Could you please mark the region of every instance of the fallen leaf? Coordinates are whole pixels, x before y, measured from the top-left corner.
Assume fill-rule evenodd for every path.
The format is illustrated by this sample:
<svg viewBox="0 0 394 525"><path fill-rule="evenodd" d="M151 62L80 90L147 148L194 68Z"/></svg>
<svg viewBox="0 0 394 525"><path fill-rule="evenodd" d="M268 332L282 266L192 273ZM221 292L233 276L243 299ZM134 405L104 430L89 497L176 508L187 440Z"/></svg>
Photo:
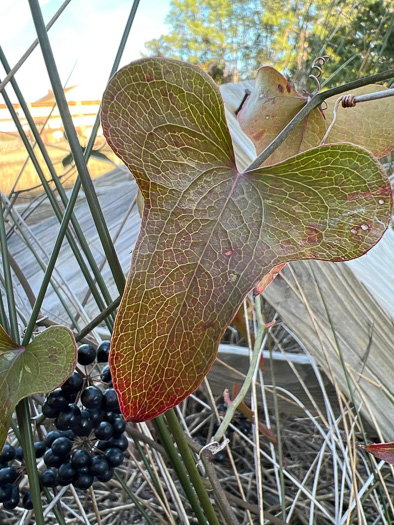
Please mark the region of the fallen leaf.
<svg viewBox="0 0 394 525"><path fill-rule="evenodd" d="M102 105L102 125L108 143L133 173L145 201L141 229L133 254L130 272L115 324L111 348L110 361L114 386L118 394L121 409L127 420L142 421L153 418L179 403L198 387L214 361L220 339L247 294L258 285L261 293L263 277L287 261L302 259L342 261L360 256L376 244L387 227L391 209L391 187L381 165L364 149L345 144L316 148L276 165L243 173L237 171L220 92L210 77L196 66L165 58L145 58L126 66L112 78L105 92Z"/></svg>
<svg viewBox="0 0 394 525"><path fill-rule="evenodd" d="M4 445L11 422L12 414L19 401L26 397L34 394L50 392L64 382L72 373L76 365L77 348L73 334L68 328L61 326L53 326L38 334L26 348L13 342L0 324L0 451Z"/></svg>

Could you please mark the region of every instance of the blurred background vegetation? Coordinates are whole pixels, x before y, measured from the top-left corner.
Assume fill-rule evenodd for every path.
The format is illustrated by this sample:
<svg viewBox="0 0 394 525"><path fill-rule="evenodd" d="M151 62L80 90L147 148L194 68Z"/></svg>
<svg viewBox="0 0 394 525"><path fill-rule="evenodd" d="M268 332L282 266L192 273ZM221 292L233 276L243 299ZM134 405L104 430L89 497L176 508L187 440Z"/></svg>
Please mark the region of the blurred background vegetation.
<svg viewBox="0 0 394 525"><path fill-rule="evenodd" d="M170 27L169 33L146 43L147 55L177 58L203 67L219 84L252 78L260 65L273 65L291 78L298 87L304 87L306 74L313 59L321 55L330 55L330 61L325 67L325 77L335 79L335 84L345 83L358 77L380 72L390 67L394 57L394 8L391 0L360 1L328 0L173 0L166 21Z"/></svg>

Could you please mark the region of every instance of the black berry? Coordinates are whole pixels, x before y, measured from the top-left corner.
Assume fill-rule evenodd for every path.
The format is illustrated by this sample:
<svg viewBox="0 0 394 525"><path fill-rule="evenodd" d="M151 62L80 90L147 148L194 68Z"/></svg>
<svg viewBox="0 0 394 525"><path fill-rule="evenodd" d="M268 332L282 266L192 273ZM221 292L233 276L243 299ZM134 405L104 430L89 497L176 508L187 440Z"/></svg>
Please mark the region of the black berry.
<svg viewBox="0 0 394 525"><path fill-rule="evenodd" d="M54 430L56 431L50 431L45 438L44 442L46 447L49 448L55 440L63 435L62 432L58 431Z"/></svg>
<svg viewBox="0 0 394 525"><path fill-rule="evenodd" d="M103 368L103 369L100 376L102 381L105 383L112 383L111 373L109 365L108 365Z"/></svg>
<svg viewBox="0 0 394 525"><path fill-rule="evenodd" d="M4 463L9 462L14 460L16 456L16 452L14 447L8 444L5 444L2 451L0 455L0 462Z"/></svg>
<svg viewBox="0 0 394 525"><path fill-rule="evenodd" d="M114 389L114 388L109 387L111 388L106 389L104 393L103 394L102 405L102 409L107 412L118 410L119 410L119 405L117 395Z"/></svg>
<svg viewBox="0 0 394 525"><path fill-rule="evenodd" d="M64 459L64 458L57 456L53 453L52 449L50 447L45 453L43 457L46 466L49 467L53 467L58 468L63 463Z"/></svg>
<svg viewBox="0 0 394 525"><path fill-rule="evenodd" d="M110 470L110 468L107 460L104 456L98 455L97 455L92 458L91 466L90 464L90 469L91 473L97 476L101 475L105 473Z"/></svg>
<svg viewBox="0 0 394 525"><path fill-rule="evenodd" d="M83 385L83 378L78 372L74 372L65 382L61 387L61 388L65 394L69 395L78 393L81 389Z"/></svg>
<svg viewBox="0 0 394 525"><path fill-rule="evenodd" d="M78 363L84 366L91 365L89 364L93 363L96 358L96 351L94 347L92 345L88 344L84 344L79 347L78 352Z"/></svg>
<svg viewBox="0 0 394 525"><path fill-rule="evenodd" d="M101 405L103 395L101 391L98 387L94 386L89 386L82 392L81 399L82 404L87 408L91 408L91 409L100 407Z"/></svg>
<svg viewBox="0 0 394 525"><path fill-rule="evenodd" d="M97 352L97 361L100 362L108 362L110 347L110 341L106 340L101 342L98 347Z"/></svg>
<svg viewBox="0 0 394 525"><path fill-rule="evenodd" d="M36 458L41 458L44 454L47 448L44 441L38 441L34 443L34 446Z"/></svg>
<svg viewBox="0 0 394 525"><path fill-rule="evenodd" d="M124 460L124 456L122 452L119 449L115 448L110 448L108 449L107 449L104 455L108 462L111 467L115 467L120 465L123 461Z"/></svg>
<svg viewBox="0 0 394 525"><path fill-rule="evenodd" d="M3 505L4 509L8 510L12 510L16 508L19 502L20 496L19 490L18 486L13 486L11 491L11 495L9 499L3 502Z"/></svg>
<svg viewBox="0 0 394 525"><path fill-rule="evenodd" d="M33 508L33 503L31 498L31 494L32 493L28 492L23 496L22 502L23 508L27 510L32 510Z"/></svg>
<svg viewBox="0 0 394 525"><path fill-rule="evenodd" d="M72 446L72 441L66 437L59 437L52 443L51 448L54 454L55 455L59 457L63 458L67 457L71 450Z"/></svg>
<svg viewBox="0 0 394 525"><path fill-rule="evenodd" d="M73 467L77 469L81 469L90 465L92 461L92 460L88 452L84 450L77 450L73 455L71 460Z"/></svg>
<svg viewBox="0 0 394 525"><path fill-rule="evenodd" d="M12 483L16 480L17 476L17 472L15 468L13 467L5 467L0 470L0 485L5 485L9 483Z"/></svg>
<svg viewBox="0 0 394 525"><path fill-rule="evenodd" d="M73 404L69 404L57 417L55 421L56 427L60 430L67 430L72 429L77 426L81 424L81 411L77 405Z"/></svg>
<svg viewBox="0 0 394 525"><path fill-rule="evenodd" d="M57 472L53 470L49 469L44 471L43 471L40 476L40 482L42 486L47 487L55 487L57 484Z"/></svg>
<svg viewBox="0 0 394 525"><path fill-rule="evenodd" d="M98 439L101 440L107 440L111 438L113 433L113 429L112 425L108 422L104 421L99 424L95 430L95 434Z"/></svg>

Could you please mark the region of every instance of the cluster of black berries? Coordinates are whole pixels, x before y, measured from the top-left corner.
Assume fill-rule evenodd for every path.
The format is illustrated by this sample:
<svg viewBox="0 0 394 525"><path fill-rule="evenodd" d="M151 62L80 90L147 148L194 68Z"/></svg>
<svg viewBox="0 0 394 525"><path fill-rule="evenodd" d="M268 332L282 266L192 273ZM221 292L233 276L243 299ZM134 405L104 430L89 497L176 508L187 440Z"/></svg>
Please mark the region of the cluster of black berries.
<svg viewBox="0 0 394 525"><path fill-rule="evenodd" d="M95 479L105 483L113 477L114 468L122 464L128 441L124 434L126 425L120 411L116 393L112 386L111 374L108 364L102 370L97 371L98 363L108 363L110 341L103 341L96 350L91 344L84 344L78 348L78 364L84 367L85 377L76 370L62 386L48 395L42 407L42 413L46 418L54 420L55 429L49 432L43 441L34 442L36 457L43 459L46 467L40 474L41 487L53 487L71 484L80 489L88 489ZM6 444L0 456L0 501L6 510L12 510L19 504L20 498L18 483L24 474L22 447L15 448ZM29 491L23 497L23 506L27 509L33 508ZM19 462L15 466L11 465L14 460Z"/></svg>
<svg viewBox="0 0 394 525"><path fill-rule="evenodd" d="M21 497L18 483L22 476L22 469L23 453L21 447L15 448L9 444L5 444L0 455L0 502L6 510L12 510L18 505ZM29 510L33 508L30 492L28 492L23 495L22 503L24 508Z"/></svg>
<svg viewBox="0 0 394 525"><path fill-rule="evenodd" d="M108 481L113 477L114 469L124 461L124 452L127 448L128 442L124 434L126 424L120 413L117 395L113 388L109 366L107 364L100 373L100 381L107 386L104 390L90 383L94 382L88 376L84 379L77 370L62 386L48 395L41 412L48 418L53 418L56 429L48 433L44 441L35 444L37 458L42 456L47 468L40 475L41 486L48 487L63 486L71 483L79 489L88 489L95 479L104 482ZM108 362L110 341L103 341L96 350L91 344L84 344L78 348L78 364L87 367L96 362L103 363Z"/></svg>

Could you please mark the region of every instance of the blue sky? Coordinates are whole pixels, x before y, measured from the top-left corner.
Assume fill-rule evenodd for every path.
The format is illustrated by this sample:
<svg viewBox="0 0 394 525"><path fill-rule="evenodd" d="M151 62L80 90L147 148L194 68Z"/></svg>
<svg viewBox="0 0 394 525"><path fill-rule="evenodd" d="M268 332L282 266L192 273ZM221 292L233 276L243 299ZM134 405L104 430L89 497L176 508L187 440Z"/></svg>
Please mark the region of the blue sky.
<svg viewBox="0 0 394 525"><path fill-rule="evenodd" d="M62 81L64 83L75 64L75 68L67 85L79 85L81 93L88 99L101 98L124 27L133 2L132 0L72 0L64 12L49 32L49 36ZM36 36L27 0L0 0L0 41L11 68L34 40ZM167 32L168 28L164 23L170 7L170 0L141 0L123 57L121 66L140 57L144 49L144 43ZM50 86L41 54L40 49L36 49L18 73L16 77L23 94L28 101L33 101L45 95ZM39 0L46 24L62 4L64 0ZM1 79L6 75L0 65ZM10 98L16 101L9 89Z"/></svg>

